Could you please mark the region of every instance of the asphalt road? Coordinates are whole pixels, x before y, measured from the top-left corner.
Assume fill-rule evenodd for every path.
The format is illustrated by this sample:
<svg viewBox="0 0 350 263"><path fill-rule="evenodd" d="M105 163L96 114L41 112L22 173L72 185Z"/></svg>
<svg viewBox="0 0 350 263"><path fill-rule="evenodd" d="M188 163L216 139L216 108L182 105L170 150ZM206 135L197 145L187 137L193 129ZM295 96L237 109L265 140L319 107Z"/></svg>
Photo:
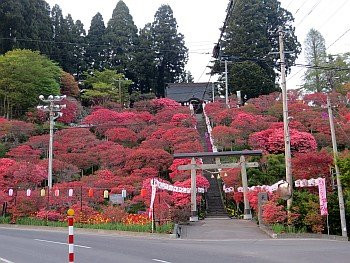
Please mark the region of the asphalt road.
<svg viewBox="0 0 350 263"><path fill-rule="evenodd" d="M241 239L237 239L221 241L209 240L188 240L145 237L132 237L113 235L102 235L90 233L80 233L75 235L75 250L76 262L87 263L154 263L158 262L165 263L219 263L223 262L246 263L275 263L293 263L311 262L319 263L327 262L350 263L350 242L323 240L305 240ZM0 262L13 263L57 263L68 262L68 248L66 244L67 234L59 231L25 230L0 227Z"/></svg>

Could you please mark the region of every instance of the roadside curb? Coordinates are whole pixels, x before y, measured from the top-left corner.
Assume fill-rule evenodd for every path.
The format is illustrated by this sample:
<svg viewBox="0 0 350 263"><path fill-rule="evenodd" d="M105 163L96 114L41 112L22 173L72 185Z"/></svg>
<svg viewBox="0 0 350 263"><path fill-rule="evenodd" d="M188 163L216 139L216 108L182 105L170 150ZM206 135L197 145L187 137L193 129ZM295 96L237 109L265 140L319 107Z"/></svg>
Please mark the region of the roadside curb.
<svg viewBox="0 0 350 263"><path fill-rule="evenodd" d="M175 234L166 234L156 233L140 232L124 231L114 230L94 229L84 228L74 228L75 234L89 234L118 236L129 237L143 237L159 239L174 239L176 238ZM67 232L68 228L64 227L39 226L20 225L10 224L0 224L0 229L2 228L22 230L44 231L53 232Z"/></svg>
<svg viewBox="0 0 350 263"><path fill-rule="evenodd" d="M344 241L348 242L349 240L348 238L340 236L334 235L319 234L307 233L294 233L296 234L288 233L278 234L274 233L269 227L262 225L258 227L273 239L322 239L327 240Z"/></svg>

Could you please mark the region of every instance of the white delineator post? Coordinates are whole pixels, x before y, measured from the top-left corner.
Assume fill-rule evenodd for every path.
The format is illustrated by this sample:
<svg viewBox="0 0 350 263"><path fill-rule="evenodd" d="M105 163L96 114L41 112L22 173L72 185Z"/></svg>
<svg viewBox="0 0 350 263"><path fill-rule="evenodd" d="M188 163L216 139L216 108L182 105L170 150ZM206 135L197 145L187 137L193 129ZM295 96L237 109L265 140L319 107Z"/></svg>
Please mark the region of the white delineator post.
<svg viewBox="0 0 350 263"><path fill-rule="evenodd" d="M68 257L69 263L74 263L74 220L73 215L74 217L74 211L73 209L69 209L67 213L68 215L68 229L69 234L68 239L69 253Z"/></svg>

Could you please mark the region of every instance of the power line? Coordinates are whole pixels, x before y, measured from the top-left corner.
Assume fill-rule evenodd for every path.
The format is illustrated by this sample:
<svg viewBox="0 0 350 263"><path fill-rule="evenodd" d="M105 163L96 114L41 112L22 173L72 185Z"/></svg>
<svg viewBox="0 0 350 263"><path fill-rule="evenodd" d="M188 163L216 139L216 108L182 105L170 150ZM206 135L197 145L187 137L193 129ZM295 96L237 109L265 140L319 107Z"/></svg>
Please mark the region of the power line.
<svg viewBox="0 0 350 263"><path fill-rule="evenodd" d="M296 15L307 2L308 1L303 1L301 6L296 10L295 15Z"/></svg>
<svg viewBox="0 0 350 263"><path fill-rule="evenodd" d="M337 10L336 8L336 11L332 13L332 15L325 20L323 24L319 27L319 30L325 26L323 25L325 25L339 12L345 5L346 4L350 1L346 0L345 0Z"/></svg>
<svg viewBox="0 0 350 263"><path fill-rule="evenodd" d="M325 49L327 50L335 44L341 39L348 33L350 32L350 28L349 28L340 36L330 45Z"/></svg>
<svg viewBox="0 0 350 263"><path fill-rule="evenodd" d="M298 26L303 23L304 20L312 13L323 0L318 0L318 2L313 5L311 9L301 20L297 25ZM307 2L306 0L305 2Z"/></svg>

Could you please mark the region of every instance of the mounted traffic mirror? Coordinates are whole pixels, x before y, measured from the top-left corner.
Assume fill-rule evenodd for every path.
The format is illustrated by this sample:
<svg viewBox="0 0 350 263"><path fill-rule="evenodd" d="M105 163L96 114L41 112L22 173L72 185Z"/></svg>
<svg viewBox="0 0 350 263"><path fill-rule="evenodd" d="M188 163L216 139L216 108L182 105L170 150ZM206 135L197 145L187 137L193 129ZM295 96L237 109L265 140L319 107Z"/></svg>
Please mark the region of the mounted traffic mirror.
<svg viewBox="0 0 350 263"><path fill-rule="evenodd" d="M291 190L289 186L289 183L285 181L283 182L282 183L278 185L277 193L280 198L284 200L287 200L291 198L292 194L291 195Z"/></svg>

